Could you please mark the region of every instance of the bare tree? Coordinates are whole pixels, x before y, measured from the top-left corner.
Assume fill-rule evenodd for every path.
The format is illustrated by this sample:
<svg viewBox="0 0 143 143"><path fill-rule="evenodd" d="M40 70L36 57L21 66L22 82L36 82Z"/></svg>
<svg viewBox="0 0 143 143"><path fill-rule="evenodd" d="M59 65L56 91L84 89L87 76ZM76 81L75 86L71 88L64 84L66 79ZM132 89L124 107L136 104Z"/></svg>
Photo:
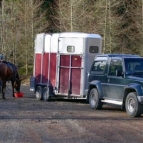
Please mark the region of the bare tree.
<svg viewBox="0 0 143 143"><path fill-rule="evenodd" d="M24 0L26 1L21 0L15 1L8 0L4 0L2 1L1 14L1 52L6 55L7 59L8 60L14 63L19 66L25 66L25 74L28 74L28 66L33 64L34 43L35 34L45 31L45 30L48 25L48 23L45 16L46 12L41 9L42 2L38 0Z"/></svg>
<svg viewBox="0 0 143 143"><path fill-rule="evenodd" d="M94 10L89 8L90 5L95 3L95 1L93 0L78 0L80 1L74 0L67 0L61 1L63 0L57 0L59 1L55 1L55 5L53 6L52 4L52 7L53 15L52 19L56 29L60 29L58 30L62 32L64 31L87 32L93 32L93 30L90 25L93 17L90 16L93 11ZM53 12L57 11L56 12L56 13Z"/></svg>

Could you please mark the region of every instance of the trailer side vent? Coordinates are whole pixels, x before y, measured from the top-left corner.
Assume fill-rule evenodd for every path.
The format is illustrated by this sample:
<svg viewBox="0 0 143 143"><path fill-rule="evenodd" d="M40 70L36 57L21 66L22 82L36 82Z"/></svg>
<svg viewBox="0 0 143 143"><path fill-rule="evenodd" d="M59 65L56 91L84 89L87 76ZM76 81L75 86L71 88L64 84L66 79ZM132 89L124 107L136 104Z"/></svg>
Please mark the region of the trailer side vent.
<svg viewBox="0 0 143 143"><path fill-rule="evenodd" d="M92 53L98 53L99 49L99 47L97 46L90 46L89 48L89 52Z"/></svg>

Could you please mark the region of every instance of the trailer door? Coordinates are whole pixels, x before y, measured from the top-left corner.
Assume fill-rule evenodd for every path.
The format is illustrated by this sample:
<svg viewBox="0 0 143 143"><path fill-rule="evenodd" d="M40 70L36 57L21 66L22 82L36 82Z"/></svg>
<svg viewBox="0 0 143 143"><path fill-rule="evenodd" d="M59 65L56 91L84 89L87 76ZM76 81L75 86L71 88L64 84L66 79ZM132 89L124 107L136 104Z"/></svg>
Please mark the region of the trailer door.
<svg viewBox="0 0 143 143"><path fill-rule="evenodd" d="M58 93L60 93L61 94L70 96L71 95L78 95L76 96L80 95L80 91L81 75L81 56L79 55L60 55L60 59L59 72L59 76Z"/></svg>

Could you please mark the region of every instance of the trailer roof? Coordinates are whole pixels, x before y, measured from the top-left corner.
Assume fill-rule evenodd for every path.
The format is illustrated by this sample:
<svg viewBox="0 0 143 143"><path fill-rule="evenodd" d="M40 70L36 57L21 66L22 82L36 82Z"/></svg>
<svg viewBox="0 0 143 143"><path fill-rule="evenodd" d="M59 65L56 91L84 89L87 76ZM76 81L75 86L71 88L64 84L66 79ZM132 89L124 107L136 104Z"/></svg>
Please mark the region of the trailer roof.
<svg viewBox="0 0 143 143"><path fill-rule="evenodd" d="M100 38L102 37L98 34L91 34L87 33L75 32L63 32L65 33L61 33L59 36L60 38L64 37L68 37L73 38L71 37L76 38Z"/></svg>

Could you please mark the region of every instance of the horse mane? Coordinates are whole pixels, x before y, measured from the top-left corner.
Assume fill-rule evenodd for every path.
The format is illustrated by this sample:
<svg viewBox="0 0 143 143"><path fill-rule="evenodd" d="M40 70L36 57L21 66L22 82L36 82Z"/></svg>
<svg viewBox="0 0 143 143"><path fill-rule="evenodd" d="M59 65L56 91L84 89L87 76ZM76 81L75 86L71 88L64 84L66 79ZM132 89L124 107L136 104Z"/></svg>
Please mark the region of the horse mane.
<svg viewBox="0 0 143 143"><path fill-rule="evenodd" d="M17 80L18 79L19 81L19 77L20 78L18 73L17 68L14 64L9 62L9 63L13 70L13 73L16 75L12 75L16 77L13 77Z"/></svg>

